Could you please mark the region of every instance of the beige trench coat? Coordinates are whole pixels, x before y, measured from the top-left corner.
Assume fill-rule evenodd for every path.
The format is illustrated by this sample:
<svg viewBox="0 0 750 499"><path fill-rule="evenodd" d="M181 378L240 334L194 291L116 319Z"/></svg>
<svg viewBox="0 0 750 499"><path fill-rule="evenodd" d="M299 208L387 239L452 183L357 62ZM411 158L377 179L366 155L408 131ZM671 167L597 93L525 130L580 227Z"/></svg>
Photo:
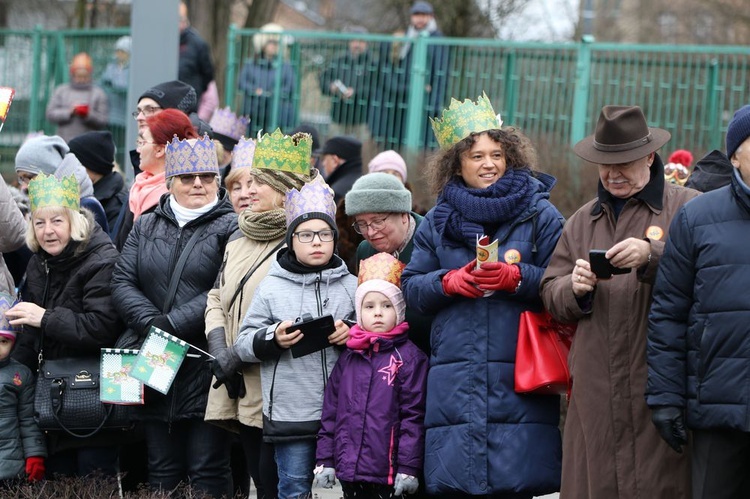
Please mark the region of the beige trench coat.
<svg viewBox="0 0 750 499"><path fill-rule="evenodd" d="M653 180L643 191L646 200L631 198L624 206L616 222L610 206L595 199L578 210L567 222L541 284L541 296L547 309L559 320L579 323L569 359L573 383L563 440L562 499L662 499L690 497L689 459L687 451L681 455L672 450L660 437L651 421L651 414L645 402L647 324L653 284L670 222L680 207L699 192L668 184L663 187ZM590 314L585 314L572 293L571 275L577 258L588 260L589 249L607 249L628 237L645 238L651 243L651 262L636 271L598 283L594 293Z"/></svg>
<svg viewBox="0 0 750 499"><path fill-rule="evenodd" d="M238 230L226 247L222 269L216 286L209 292L205 317L206 321L206 334L217 327L224 327L228 346L234 344L246 312L252 300L256 287L267 274L275 258L275 254L268 257L247 281L231 308L229 303L243 277L253 267L277 245L285 237L281 237L268 241L258 241L247 238ZM247 364L242 368L247 394L241 399L230 399L224 386L209 391L205 420L219 425L234 431L238 431L238 422L244 425L262 428L262 397L260 379L260 364ZM214 377L212 384L216 381Z"/></svg>

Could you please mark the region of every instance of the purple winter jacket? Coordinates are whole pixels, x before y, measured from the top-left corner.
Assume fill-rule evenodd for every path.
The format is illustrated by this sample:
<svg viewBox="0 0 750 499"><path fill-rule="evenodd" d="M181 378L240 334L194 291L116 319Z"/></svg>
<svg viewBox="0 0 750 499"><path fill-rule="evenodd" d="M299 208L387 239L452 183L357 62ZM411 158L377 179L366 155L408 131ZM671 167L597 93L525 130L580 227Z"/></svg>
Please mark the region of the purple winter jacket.
<svg viewBox="0 0 750 499"><path fill-rule="evenodd" d="M396 473L418 476L423 467L425 398L428 357L403 334L392 339L379 339L366 351L347 349L340 357L329 379L325 394L317 446L317 463L336 469L336 476L343 481L393 485Z"/></svg>

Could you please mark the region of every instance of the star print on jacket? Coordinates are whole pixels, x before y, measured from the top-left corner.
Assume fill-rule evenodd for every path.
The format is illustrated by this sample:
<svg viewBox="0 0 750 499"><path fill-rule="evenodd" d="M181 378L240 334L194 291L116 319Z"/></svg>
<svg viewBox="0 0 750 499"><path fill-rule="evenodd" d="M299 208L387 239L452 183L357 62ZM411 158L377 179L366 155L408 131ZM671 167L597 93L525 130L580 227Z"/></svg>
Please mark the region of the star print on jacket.
<svg viewBox="0 0 750 499"><path fill-rule="evenodd" d="M394 380L398 372L399 368L403 365L403 361L399 360L393 355L390 356L390 363L386 366L377 371L384 374L383 378L389 386L392 386Z"/></svg>

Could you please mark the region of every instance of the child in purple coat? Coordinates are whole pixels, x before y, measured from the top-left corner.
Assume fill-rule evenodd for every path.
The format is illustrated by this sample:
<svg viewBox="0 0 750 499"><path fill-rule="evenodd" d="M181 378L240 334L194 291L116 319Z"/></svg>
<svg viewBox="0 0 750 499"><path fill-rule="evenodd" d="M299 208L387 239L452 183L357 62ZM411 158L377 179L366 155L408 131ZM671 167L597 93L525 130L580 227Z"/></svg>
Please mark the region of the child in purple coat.
<svg viewBox="0 0 750 499"><path fill-rule="evenodd" d="M325 393L316 456L315 484L329 489L339 477L345 498L361 497L388 498L416 492L423 465L425 398L428 358L407 337L408 325L405 321L405 304L399 285L404 264L387 253L380 253L361 262L358 288L354 297L358 323L350 329L346 352L342 353L330 377Z"/></svg>

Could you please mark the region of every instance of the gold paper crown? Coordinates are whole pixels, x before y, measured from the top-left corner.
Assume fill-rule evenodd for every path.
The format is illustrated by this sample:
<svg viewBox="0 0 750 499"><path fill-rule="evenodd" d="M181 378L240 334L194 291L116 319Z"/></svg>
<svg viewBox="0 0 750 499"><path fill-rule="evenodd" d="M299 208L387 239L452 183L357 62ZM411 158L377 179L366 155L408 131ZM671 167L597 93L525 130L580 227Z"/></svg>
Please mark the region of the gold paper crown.
<svg viewBox="0 0 750 499"><path fill-rule="evenodd" d="M44 207L66 207L78 212L80 200L78 183L74 175L70 175L59 179L52 175L47 175L40 173L29 182L28 187L28 192L30 203L30 208L32 212Z"/></svg>
<svg viewBox="0 0 750 499"><path fill-rule="evenodd" d="M368 280L377 279L386 281L400 288L401 282L401 275L406 265L388 253L381 252L360 262L360 268L358 278L358 286Z"/></svg>
<svg viewBox="0 0 750 499"><path fill-rule="evenodd" d="M257 141L253 159L253 168L260 168L284 171L304 175L310 175L310 161L312 150L312 137L308 134L297 134L293 137L285 135L278 128L271 134L265 134Z"/></svg>
<svg viewBox="0 0 750 499"><path fill-rule="evenodd" d="M452 98L449 108L443 111L441 118L436 119L430 118L435 136L441 148L445 149L449 148L472 133L481 132L492 129L498 129L503 125L500 116L496 114L488 97L483 93L475 103L469 99L460 102Z"/></svg>

